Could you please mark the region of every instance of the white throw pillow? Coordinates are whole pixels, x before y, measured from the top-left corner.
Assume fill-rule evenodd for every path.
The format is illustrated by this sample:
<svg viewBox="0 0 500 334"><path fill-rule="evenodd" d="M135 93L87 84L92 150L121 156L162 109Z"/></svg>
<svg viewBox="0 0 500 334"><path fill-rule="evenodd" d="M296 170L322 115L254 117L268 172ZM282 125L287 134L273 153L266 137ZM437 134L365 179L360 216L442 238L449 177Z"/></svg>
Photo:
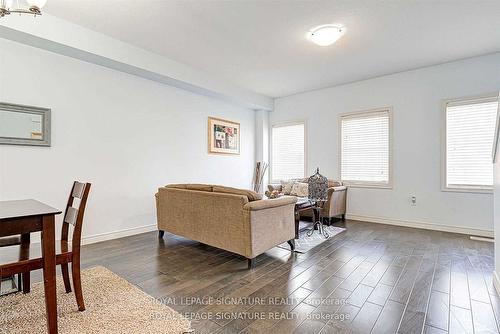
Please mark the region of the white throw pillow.
<svg viewBox="0 0 500 334"><path fill-rule="evenodd" d="M294 182L292 181L281 181L282 189L282 193L285 195L290 195L291 193Z"/></svg>
<svg viewBox="0 0 500 334"><path fill-rule="evenodd" d="M308 197L309 193L308 187L308 183L305 183L297 182L293 184L292 189L290 193L292 195L300 197Z"/></svg>

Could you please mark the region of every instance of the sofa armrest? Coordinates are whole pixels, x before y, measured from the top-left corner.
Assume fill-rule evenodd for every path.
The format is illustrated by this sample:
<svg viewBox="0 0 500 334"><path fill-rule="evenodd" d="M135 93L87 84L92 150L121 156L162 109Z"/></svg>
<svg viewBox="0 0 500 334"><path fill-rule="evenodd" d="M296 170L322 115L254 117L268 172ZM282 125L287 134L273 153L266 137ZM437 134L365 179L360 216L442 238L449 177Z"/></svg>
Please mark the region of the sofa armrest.
<svg viewBox="0 0 500 334"><path fill-rule="evenodd" d="M250 202L243 205L243 212L245 224L242 226L249 232L250 240L245 256L248 258L253 258L269 249L294 238L295 236L295 218L294 207L297 200L295 197L287 196L274 199L269 199Z"/></svg>
<svg viewBox="0 0 500 334"><path fill-rule="evenodd" d="M247 203L243 206L244 210L251 211L256 211L283 206L291 204L295 204L297 202L297 198L293 196L285 196L275 199L266 199L254 201Z"/></svg>
<svg viewBox="0 0 500 334"><path fill-rule="evenodd" d="M328 198L322 210L322 214L326 217L331 217L339 215L344 215L346 211L346 204L347 186L336 186L328 188Z"/></svg>
<svg viewBox="0 0 500 334"><path fill-rule="evenodd" d="M334 192L346 191L347 189L347 187L345 186L336 186L334 187L329 187L328 190L328 195L332 195L330 194Z"/></svg>

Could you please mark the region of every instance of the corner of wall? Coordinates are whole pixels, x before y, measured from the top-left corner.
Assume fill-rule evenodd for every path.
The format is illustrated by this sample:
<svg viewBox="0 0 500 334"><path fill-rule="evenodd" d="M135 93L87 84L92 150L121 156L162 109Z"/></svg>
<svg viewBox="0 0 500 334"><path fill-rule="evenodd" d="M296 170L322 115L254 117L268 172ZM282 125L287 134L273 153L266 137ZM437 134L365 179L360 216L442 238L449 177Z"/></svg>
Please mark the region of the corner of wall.
<svg viewBox="0 0 500 334"><path fill-rule="evenodd" d="M260 161L264 162L269 163L269 111L265 110L256 110L255 113L255 163ZM263 189L267 188L267 184L268 176L267 178L268 171L266 171L266 175L264 175L263 182Z"/></svg>
<svg viewBox="0 0 500 334"><path fill-rule="evenodd" d="M494 271L493 272L493 285L497 293L500 294L500 280L496 270Z"/></svg>

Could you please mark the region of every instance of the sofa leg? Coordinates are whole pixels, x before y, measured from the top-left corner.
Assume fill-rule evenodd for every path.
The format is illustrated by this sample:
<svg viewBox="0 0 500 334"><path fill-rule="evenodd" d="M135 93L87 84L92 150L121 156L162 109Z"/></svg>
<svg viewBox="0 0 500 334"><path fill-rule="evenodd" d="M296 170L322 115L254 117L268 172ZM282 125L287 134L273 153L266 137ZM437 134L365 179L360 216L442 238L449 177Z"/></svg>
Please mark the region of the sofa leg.
<svg viewBox="0 0 500 334"><path fill-rule="evenodd" d="M345 214L342 214L342 221L345 221Z"/></svg>
<svg viewBox="0 0 500 334"><path fill-rule="evenodd" d="M248 269L251 269L255 267L255 258L251 258L253 259L247 259L248 263Z"/></svg>
<svg viewBox="0 0 500 334"><path fill-rule="evenodd" d="M295 239L290 239L292 240L288 240L287 242L290 246L292 252L293 251L295 250Z"/></svg>
<svg viewBox="0 0 500 334"><path fill-rule="evenodd" d="M161 239L162 239L164 235L164 231L163 230L159 230L158 233L158 238Z"/></svg>

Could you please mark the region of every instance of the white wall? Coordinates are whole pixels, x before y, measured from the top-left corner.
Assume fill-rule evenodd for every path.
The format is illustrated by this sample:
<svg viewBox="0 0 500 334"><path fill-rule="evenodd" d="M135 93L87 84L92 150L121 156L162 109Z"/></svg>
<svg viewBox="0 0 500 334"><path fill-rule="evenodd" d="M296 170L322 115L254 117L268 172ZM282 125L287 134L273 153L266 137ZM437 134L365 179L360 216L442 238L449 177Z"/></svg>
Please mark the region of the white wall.
<svg viewBox="0 0 500 334"><path fill-rule="evenodd" d="M102 67L5 40L0 39L0 101L52 108L52 146L48 148L0 145L0 200L34 198L63 209L73 180L89 181L93 184L86 215L84 233L86 237L130 229L141 231L140 227L155 225L154 193L159 186L175 182L193 182L214 183L239 187L250 187L254 168L255 117L253 111L233 106L221 101L192 93ZM207 153L207 116L226 118L241 123L241 156L211 155Z"/></svg>
<svg viewBox="0 0 500 334"><path fill-rule="evenodd" d="M366 220L425 226L421 223L435 224L428 227L487 235L491 235L493 230L493 196L488 194L454 193L441 191L441 137L443 130L443 112L442 100L495 92L500 88L500 53L401 73L281 98L275 101L275 111L270 114L271 124L284 121L306 119L308 123L308 173L312 173L316 166L320 166L325 175L337 179L339 175L338 144L338 114L388 106L393 106L394 131L393 190L381 189L350 188L348 192L348 216ZM410 195L417 196L417 206L410 206Z"/></svg>

